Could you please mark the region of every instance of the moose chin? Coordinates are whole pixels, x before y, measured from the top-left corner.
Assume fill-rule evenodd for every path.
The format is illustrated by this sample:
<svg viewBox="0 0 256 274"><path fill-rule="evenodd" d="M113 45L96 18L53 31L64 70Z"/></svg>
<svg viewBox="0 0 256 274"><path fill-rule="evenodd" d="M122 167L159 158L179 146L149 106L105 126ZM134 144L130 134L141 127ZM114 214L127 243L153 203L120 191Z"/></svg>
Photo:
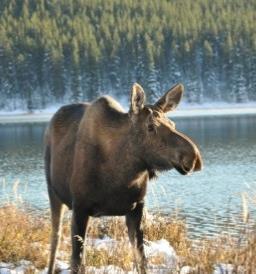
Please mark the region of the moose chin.
<svg viewBox="0 0 256 274"><path fill-rule="evenodd" d="M54 273L56 253L60 238L64 204L72 211L72 246L71 269L72 273L78 273L81 269L81 258L83 250L83 243L80 239L84 239L89 217L125 215L129 239L132 245L137 250L136 255L137 269L139 273L146 273L146 259L143 247L143 232L141 224L145 197L148 180L153 177L156 171L175 169L181 174L186 175L196 171L200 171L202 167L202 159L198 148L194 142L185 135L176 130L174 122L167 118L166 113L175 110L182 97L183 91L183 86L178 84L171 88L154 104L146 104L145 94L141 86L135 82L131 90L129 111L125 112L121 106L112 98L107 96L101 97L91 103L72 104L61 107L52 118L45 134L45 169L51 210L52 228L51 251L50 255L48 273Z"/></svg>

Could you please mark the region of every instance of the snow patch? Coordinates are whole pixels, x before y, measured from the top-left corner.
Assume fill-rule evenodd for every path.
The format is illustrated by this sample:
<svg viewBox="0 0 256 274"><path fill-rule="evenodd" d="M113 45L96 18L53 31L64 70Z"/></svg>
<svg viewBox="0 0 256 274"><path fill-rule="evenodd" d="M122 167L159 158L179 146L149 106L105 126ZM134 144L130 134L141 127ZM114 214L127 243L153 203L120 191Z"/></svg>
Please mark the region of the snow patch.
<svg viewBox="0 0 256 274"><path fill-rule="evenodd" d="M87 243L98 250L102 249L109 250L113 249L118 243L119 242L105 235L102 239L86 239Z"/></svg>
<svg viewBox="0 0 256 274"><path fill-rule="evenodd" d="M91 274L106 274L110 273L117 274L133 274L133 272L131 271L128 272L123 270L122 268L113 265L109 265L107 266L103 266L98 268L94 267L87 267L86 269L86 273ZM66 273L62 273L60 274L64 274Z"/></svg>
<svg viewBox="0 0 256 274"><path fill-rule="evenodd" d="M20 260L17 264L17 266L16 266L13 264L0 262L0 274L24 274L28 272L28 271L31 272L31 271L36 272L36 268L34 267L32 262L25 260Z"/></svg>
<svg viewBox="0 0 256 274"><path fill-rule="evenodd" d="M3 268L12 268L14 265L11 263L0 262L0 269Z"/></svg>
<svg viewBox="0 0 256 274"><path fill-rule="evenodd" d="M246 273L243 267L242 266L238 266L238 268L237 268L231 264L225 264L224 263L216 265L214 270L213 274L233 274L235 273L240 274L244 274Z"/></svg>
<svg viewBox="0 0 256 274"><path fill-rule="evenodd" d="M0 268L0 274L10 274L11 272L12 271L8 268Z"/></svg>
<svg viewBox="0 0 256 274"><path fill-rule="evenodd" d="M178 271L179 258L173 248L166 239L162 239L157 241L146 241L144 246L146 255L148 262L147 274L166 274L171 273L188 274L195 273L196 268L189 266L184 266ZM47 274L47 268L40 270L35 268L32 262L25 260L20 260L17 264L0 262L0 274L24 274L30 272L41 274ZM89 274L134 274L138 272L134 271L126 271L119 267L114 265L108 265L99 267L87 266L85 270ZM235 273L240 274L245 274L245 269L241 266L237 268L231 264L220 263L215 265L214 270L212 274L231 274ZM102 239L88 239L89 243L96 249L105 249L110 250L119 242L106 236ZM56 260L56 268L60 274L71 274L69 263L61 260Z"/></svg>
<svg viewBox="0 0 256 274"><path fill-rule="evenodd" d="M162 239L157 241L152 242L148 241L144 246L145 252L145 254L149 262L153 262L158 259L158 258L163 260L162 261L163 266L169 269L175 269L177 268L178 258L176 253L172 246L171 247L169 243L166 239Z"/></svg>
<svg viewBox="0 0 256 274"><path fill-rule="evenodd" d="M185 266L181 268L180 273L181 274L190 274L194 272L195 270L193 267L189 266Z"/></svg>

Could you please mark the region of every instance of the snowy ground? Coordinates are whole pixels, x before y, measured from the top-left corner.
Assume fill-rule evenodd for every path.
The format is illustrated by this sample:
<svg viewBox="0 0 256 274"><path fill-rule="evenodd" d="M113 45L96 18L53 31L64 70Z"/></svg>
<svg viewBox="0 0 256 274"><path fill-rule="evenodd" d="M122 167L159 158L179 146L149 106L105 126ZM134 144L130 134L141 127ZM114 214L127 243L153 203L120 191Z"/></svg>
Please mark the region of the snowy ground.
<svg viewBox="0 0 256 274"><path fill-rule="evenodd" d="M179 267L179 258L176 253L174 249L170 246L169 242L164 239L152 242L149 241L144 244L147 260L148 258L148 267L147 274L166 274L171 273L184 274L195 273L196 269L188 266ZM0 262L0 274L21 274L30 273L47 274L47 268L43 270L37 270L30 261L22 260L16 264ZM96 268L91 266L86 267L86 273L91 274L133 274L138 273L134 270L128 272L118 267L113 265L109 265ZM110 251L118 242L110 238L106 237L107 238L92 240L90 238L87 243L97 249L104 249ZM240 274L245 273L242 268L235 272L234 267L229 264L219 264L215 266L213 274L231 274L235 273ZM60 274L69 274L70 272L68 263L63 261L57 260L56 267L59 271ZM160 257L162 263L157 265L153 263L156 259L156 257L158 262Z"/></svg>
<svg viewBox="0 0 256 274"><path fill-rule="evenodd" d="M256 115L256 102L253 103L239 104L213 103L205 104L201 105L195 104L188 104L184 103L180 105L176 111L170 114L171 117L194 117L217 116L245 115ZM42 110L38 110L32 113L27 113L21 110L19 110L12 112L8 112L0 111L0 123L15 123L32 122L32 123L39 122L45 122L49 121L53 114L61 106L54 106L47 109Z"/></svg>

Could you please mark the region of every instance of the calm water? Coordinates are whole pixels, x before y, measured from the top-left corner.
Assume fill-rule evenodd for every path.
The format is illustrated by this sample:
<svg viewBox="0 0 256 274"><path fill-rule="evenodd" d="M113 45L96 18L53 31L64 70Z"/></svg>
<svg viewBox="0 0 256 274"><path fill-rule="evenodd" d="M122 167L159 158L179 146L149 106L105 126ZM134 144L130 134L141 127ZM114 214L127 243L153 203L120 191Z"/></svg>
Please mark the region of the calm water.
<svg viewBox="0 0 256 274"><path fill-rule="evenodd" d="M204 171L188 176L179 175L175 170L161 174L157 180L150 182L147 197L147 206L150 211L158 211L168 214L177 214L187 220L189 232L199 235L210 235L224 231L233 231L232 227L240 222L240 214L242 209L241 194L246 191L251 199L254 195L255 205L251 204L252 217L255 217L254 208L256 208L256 116L246 116L241 117L175 118L177 128L194 139L201 149L204 161ZM43 167L42 145L43 133L47 124L11 124L7 125L0 125L0 201L5 201L16 196L21 196L24 202L37 208L48 208L48 202Z"/></svg>

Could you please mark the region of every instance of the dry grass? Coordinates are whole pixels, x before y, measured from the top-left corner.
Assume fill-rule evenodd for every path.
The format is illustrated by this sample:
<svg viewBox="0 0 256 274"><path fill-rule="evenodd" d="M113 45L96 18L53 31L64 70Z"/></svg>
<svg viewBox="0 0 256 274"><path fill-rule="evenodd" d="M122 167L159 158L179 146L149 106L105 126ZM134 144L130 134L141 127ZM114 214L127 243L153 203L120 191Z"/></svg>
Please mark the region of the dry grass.
<svg viewBox="0 0 256 274"><path fill-rule="evenodd" d="M241 231L241 235L236 239L229 237L218 237L214 240L204 239L199 240L196 244L188 239L185 223L178 220L172 220L166 217L156 216L145 219L144 224L145 239L150 240L156 240L164 238L169 241L180 257L180 267L184 265L189 265L196 268L194 273L212 273L213 267L216 263L231 263L236 267L243 266L246 273L256 273L256 236L245 231ZM44 268L46 265L49 247L50 228L49 217L41 217L29 214L23 210L13 206L0 207L0 218L1 222L0 231L0 261L5 262L17 262L22 259L25 259L33 262L37 268ZM97 250L90 247L86 249L86 261L87 265L98 266L112 264L119 266L127 270L131 269L132 261L132 253L127 244L127 233L123 218L114 217L112 218L92 219L89 226L88 233L88 237L95 238L99 238L107 235L112 238L120 241L112 250ZM68 259L70 252L70 244L69 237L70 233L69 220L64 223L64 233L62 244L60 249L66 251L66 253L62 252L61 259Z"/></svg>
<svg viewBox="0 0 256 274"><path fill-rule="evenodd" d="M0 229L0 261L5 262L16 262L22 259L28 260L34 262L37 267L41 268L45 266L47 258L45 248L48 243L49 237L49 231L50 227L48 222L46 220L39 217L35 218L31 216L26 213L21 209L19 209L14 206L6 206L0 208L0 218L1 222Z"/></svg>

